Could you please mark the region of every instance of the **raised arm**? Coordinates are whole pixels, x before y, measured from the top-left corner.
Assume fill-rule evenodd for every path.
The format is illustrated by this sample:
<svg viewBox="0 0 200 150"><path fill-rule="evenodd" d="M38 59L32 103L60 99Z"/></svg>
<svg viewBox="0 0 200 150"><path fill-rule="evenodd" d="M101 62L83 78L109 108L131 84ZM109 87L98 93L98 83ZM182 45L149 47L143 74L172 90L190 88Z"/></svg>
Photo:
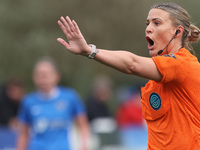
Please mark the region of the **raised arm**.
<svg viewBox="0 0 200 150"><path fill-rule="evenodd" d="M96 60L101 63L116 69L124 73L129 74L135 75L149 79L157 81L161 81L162 77L157 68L154 62L151 58L143 57L139 56L127 51L112 51L108 50L98 49L99 53L95 56L95 60ZM66 49L75 54L83 55L84 56L88 56L90 55L92 50L91 46L88 45L80 30L78 26L74 20L70 21L72 20L67 16L65 21L65 17L61 17L58 23L63 32L66 36L68 40L68 43L64 40L62 38L58 38L57 41L63 45Z"/></svg>

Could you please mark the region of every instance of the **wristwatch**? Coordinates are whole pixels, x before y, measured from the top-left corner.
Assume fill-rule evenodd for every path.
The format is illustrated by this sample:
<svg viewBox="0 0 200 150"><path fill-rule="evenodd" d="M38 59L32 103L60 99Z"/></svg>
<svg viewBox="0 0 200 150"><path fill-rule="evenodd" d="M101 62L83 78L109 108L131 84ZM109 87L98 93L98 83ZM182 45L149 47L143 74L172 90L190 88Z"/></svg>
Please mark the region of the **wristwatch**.
<svg viewBox="0 0 200 150"><path fill-rule="evenodd" d="M100 51L97 50L95 45L91 44L88 45L92 47L92 52L91 53L88 57L88 58L93 59L94 59L94 56Z"/></svg>

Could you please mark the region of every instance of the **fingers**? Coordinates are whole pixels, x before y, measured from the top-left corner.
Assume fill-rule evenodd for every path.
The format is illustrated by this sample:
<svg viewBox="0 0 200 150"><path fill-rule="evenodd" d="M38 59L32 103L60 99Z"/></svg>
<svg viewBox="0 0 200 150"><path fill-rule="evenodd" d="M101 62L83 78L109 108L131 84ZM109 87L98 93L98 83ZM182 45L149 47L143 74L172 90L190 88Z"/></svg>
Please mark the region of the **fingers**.
<svg viewBox="0 0 200 150"><path fill-rule="evenodd" d="M58 24L65 35L67 36L68 33L66 28L60 20L59 19Z"/></svg>
<svg viewBox="0 0 200 150"><path fill-rule="evenodd" d="M73 20L72 22L71 19L67 16L66 15L66 19L63 17L60 18L61 21L58 21L59 26L60 26L63 31L64 33L64 31L68 33L69 34L79 34L80 32L79 28L75 21Z"/></svg>
<svg viewBox="0 0 200 150"><path fill-rule="evenodd" d="M85 44L87 47L87 43L84 38L77 24L74 20L72 20L67 16L66 18L62 17L61 17L59 21L58 19L58 24L63 32L66 36L68 41L68 43L64 40L62 38L58 38L57 41L65 47L65 48L74 53L77 51L77 46L79 51L80 48L78 47L85 47Z"/></svg>
<svg viewBox="0 0 200 150"><path fill-rule="evenodd" d="M72 22L74 26L77 33L79 34L80 32L79 28L76 22L73 20Z"/></svg>
<svg viewBox="0 0 200 150"><path fill-rule="evenodd" d="M72 32L76 31L75 30L75 28L71 20L67 15L66 18L66 19L69 26ZM66 21L65 20L65 22L66 22Z"/></svg>
<svg viewBox="0 0 200 150"><path fill-rule="evenodd" d="M68 32L71 32L70 26L69 25L65 19L63 18L65 17L61 17L60 19L62 22L62 23Z"/></svg>
<svg viewBox="0 0 200 150"><path fill-rule="evenodd" d="M69 45L66 41L61 38L58 38L57 41L61 44L67 49L68 49Z"/></svg>
<svg viewBox="0 0 200 150"><path fill-rule="evenodd" d="M61 17L59 21L58 22L58 23L64 34L65 34L68 39L70 39L72 36L72 30L71 30L69 25L64 18L65 17Z"/></svg>

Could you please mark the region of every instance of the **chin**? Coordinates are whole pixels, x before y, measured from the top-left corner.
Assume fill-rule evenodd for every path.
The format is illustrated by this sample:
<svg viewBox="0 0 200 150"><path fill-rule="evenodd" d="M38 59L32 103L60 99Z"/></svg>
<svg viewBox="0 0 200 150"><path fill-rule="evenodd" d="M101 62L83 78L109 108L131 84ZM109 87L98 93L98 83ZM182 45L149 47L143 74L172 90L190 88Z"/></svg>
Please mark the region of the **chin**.
<svg viewBox="0 0 200 150"><path fill-rule="evenodd" d="M47 86L40 86L39 88L42 92L47 93L52 89Z"/></svg>
<svg viewBox="0 0 200 150"><path fill-rule="evenodd" d="M153 51L149 51L149 55L152 56L152 57L157 55L157 53Z"/></svg>

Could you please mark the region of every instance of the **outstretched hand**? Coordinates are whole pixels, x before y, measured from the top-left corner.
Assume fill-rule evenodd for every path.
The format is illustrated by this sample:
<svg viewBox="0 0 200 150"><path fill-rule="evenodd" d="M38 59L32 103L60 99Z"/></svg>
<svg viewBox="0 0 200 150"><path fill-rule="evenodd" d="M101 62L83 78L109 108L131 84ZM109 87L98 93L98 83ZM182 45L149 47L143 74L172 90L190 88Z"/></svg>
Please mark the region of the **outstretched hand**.
<svg viewBox="0 0 200 150"><path fill-rule="evenodd" d="M88 45L79 28L77 24L73 19L71 22L71 20L67 15L66 19L63 17L62 16L58 22L58 24L63 32L67 38L68 39L68 43L63 39L62 38L58 38L57 41L63 45L66 49L75 54L77 54L87 56L91 53L91 47L89 46Z"/></svg>

